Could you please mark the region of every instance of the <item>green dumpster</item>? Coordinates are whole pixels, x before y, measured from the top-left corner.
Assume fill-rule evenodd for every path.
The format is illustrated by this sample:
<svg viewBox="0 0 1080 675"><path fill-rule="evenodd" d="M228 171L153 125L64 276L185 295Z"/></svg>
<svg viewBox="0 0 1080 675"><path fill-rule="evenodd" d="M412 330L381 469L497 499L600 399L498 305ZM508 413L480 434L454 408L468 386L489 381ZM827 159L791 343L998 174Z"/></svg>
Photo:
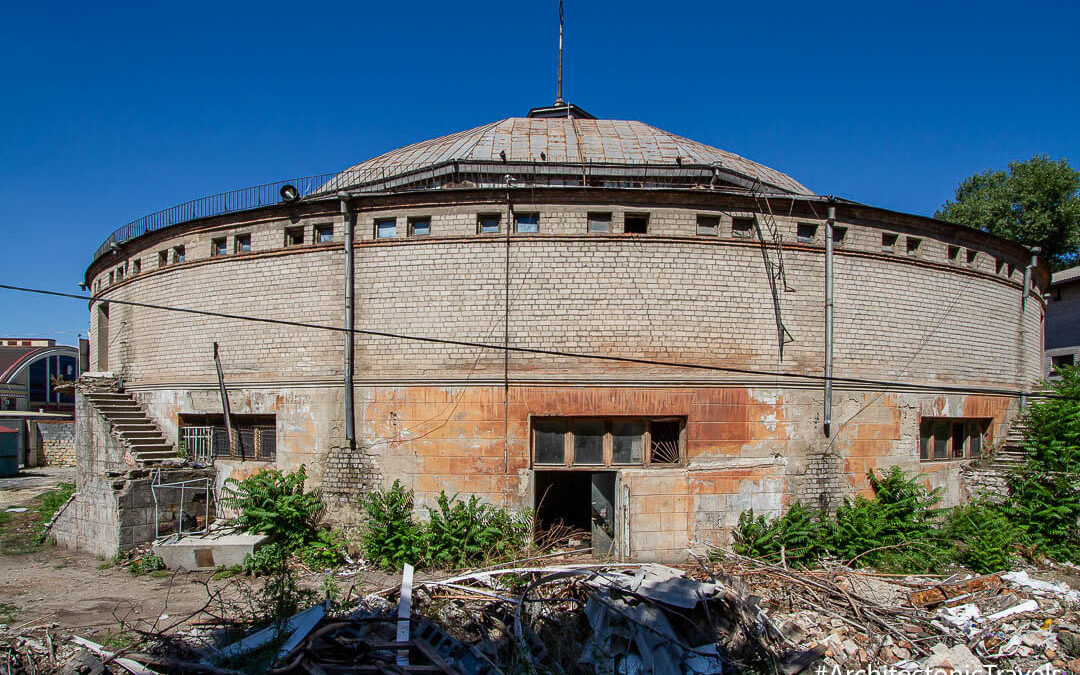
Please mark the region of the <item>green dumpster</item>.
<svg viewBox="0 0 1080 675"><path fill-rule="evenodd" d="M18 449L19 434L16 429L0 426L0 477L4 477L13 476L18 474L18 462L19 454Z"/></svg>

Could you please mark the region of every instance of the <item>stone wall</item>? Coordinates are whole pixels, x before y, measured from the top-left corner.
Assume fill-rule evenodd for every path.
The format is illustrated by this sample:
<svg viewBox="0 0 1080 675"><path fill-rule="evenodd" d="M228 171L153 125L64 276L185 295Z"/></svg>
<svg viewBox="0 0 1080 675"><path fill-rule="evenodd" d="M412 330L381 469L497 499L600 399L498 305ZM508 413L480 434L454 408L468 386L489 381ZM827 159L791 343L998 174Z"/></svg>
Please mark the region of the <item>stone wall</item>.
<svg viewBox="0 0 1080 675"><path fill-rule="evenodd" d="M35 423L36 429L33 442L35 446L34 451L36 452L38 465L45 466L61 466L72 467L76 466L75 438L75 423L68 421L40 421Z"/></svg>

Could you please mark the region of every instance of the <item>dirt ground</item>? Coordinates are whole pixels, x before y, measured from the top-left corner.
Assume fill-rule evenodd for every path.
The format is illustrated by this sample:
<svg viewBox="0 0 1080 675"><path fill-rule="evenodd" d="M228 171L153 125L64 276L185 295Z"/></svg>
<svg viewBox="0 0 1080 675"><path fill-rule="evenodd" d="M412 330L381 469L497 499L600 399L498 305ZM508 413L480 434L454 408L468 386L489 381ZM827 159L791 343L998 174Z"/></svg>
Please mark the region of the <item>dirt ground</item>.
<svg viewBox="0 0 1080 675"><path fill-rule="evenodd" d="M50 544L34 545L31 535L39 514L36 510L41 495L65 482L73 482L72 471L34 468L15 478L0 479L0 623L15 628L54 627L62 631L74 633L102 642L134 624L145 630L157 621L157 628L166 627L204 607L211 592L220 593L223 600L250 607L253 589L258 588L259 581L242 575L231 579L212 580L213 572L156 573L136 576L123 567L84 553L75 553ZM394 582L398 577L374 572L365 572L358 575L336 579L341 592L356 595ZM317 591L323 582L320 574L300 578L302 585ZM236 617L236 612L225 611L218 614Z"/></svg>
<svg viewBox="0 0 1080 675"><path fill-rule="evenodd" d="M61 483L73 481L73 470L35 468L21 473L18 477L0 479L0 560L0 622L14 627L57 626L85 636L99 638L120 632L121 622L152 621L164 614L178 618L194 612L205 604L208 598L206 581L213 590L235 585L231 580L209 581L210 573L183 573L173 577L135 576L125 569L90 555L68 551L49 544L34 546L30 536L37 513L38 497ZM26 507L24 511L9 511Z"/></svg>

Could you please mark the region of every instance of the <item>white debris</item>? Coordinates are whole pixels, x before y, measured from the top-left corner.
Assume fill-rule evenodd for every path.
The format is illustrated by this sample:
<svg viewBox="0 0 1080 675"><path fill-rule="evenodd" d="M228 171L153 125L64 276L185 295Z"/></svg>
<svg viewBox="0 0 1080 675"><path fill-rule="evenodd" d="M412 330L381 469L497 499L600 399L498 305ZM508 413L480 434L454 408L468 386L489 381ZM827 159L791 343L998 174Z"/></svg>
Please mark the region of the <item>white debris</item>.
<svg viewBox="0 0 1080 675"><path fill-rule="evenodd" d="M1055 583L1031 578L1026 571L1013 571L1002 575L1002 579L1015 585L1023 587L1038 595L1052 595L1061 597L1073 602L1080 602L1080 592L1071 589L1063 583Z"/></svg>

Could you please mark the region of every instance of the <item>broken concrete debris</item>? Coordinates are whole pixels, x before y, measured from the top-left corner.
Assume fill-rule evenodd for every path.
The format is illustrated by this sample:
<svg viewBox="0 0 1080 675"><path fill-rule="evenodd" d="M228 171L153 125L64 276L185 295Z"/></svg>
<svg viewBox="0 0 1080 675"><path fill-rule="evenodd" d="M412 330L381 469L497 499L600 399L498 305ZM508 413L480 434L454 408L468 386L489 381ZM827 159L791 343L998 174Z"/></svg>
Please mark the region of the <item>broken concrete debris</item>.
<svg viewBox="0 0 1080 675"><path fill-rule="evenodd" d="M347 673L495 675L526 670L560 673L611 673L621 675L699 675L756 671L795 675L824 667L828 673L862 669L977 674L1006 669L1016 673L1080 671L1080 617L1069 586L1033 577L1029 572L949 578L883 575L837 566L813 570L794 570L732 555L722 562L685 565L576 563L568 560L549 566L503 566L441 578L422 578L406 568L400 582L340 607L323 602L239 638L227 621L196 616L171 635L150 635L136 648L111 650L83 638L0 633L0 661L35 664L12 672L133 673L142 674L268 672L278 675L343 675Z"/></svg>

